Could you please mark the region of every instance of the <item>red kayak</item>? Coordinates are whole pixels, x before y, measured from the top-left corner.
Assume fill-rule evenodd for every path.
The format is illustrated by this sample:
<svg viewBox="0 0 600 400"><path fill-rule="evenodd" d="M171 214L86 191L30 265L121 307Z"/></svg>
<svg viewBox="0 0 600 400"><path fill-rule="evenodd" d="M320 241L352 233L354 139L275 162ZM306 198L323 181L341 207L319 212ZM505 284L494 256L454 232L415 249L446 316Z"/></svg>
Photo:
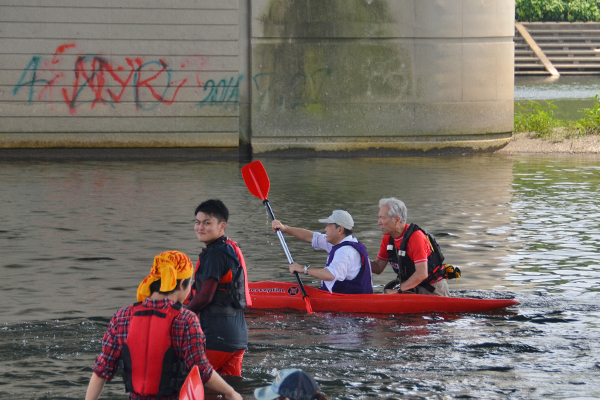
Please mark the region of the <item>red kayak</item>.
<svg viewBox="0 0 600 400"><path fill-rule="evenodd" d="M451 313L477 312L504 308L518 304L518 300L510 299L480 299L409 294L343 294L331 293L309 286L305 286L306 292L310 299L313 311L320 312L386 314L426 313L430 312ZM251 308L260 309L286 309L307 310L298 285L294 283L266 281L249 283L249 290L253 303Z"/></svg>

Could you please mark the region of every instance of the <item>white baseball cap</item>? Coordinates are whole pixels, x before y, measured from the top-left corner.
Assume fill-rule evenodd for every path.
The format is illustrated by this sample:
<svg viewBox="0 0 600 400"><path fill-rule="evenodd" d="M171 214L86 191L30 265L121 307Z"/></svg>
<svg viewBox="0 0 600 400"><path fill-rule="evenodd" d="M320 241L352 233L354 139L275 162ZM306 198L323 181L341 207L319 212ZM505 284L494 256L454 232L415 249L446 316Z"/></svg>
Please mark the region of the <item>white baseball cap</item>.
<svg viewBox="0 0 600 400"><path fill-rule="evenodd" d="M325 219L319 219L319 222L328 224L333 223L343 227L349 230L352 230L354 223L352 216L346 211L342 210L334 210L331 216Z"/></svg>

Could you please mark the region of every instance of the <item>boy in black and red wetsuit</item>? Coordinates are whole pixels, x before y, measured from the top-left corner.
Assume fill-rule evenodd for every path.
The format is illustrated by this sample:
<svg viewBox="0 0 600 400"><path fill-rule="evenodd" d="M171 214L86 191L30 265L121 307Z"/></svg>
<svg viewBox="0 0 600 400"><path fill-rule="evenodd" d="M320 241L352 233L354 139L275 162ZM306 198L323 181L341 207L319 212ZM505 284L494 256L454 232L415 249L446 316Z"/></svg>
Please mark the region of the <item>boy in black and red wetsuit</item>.
<svg viewBox="0 0 600 400"><path fill-rule="evenodd" d="M185 254L175 251L167 251L156 256L150 273L138 287L137 297L138 303L119 310L112 319L102 341L102 352L97 358L86 394L86 400L94 400L99 397L107 380L111 380L120 364L123 368L125 383L130 399L152 398L159 399L178 399L179 390L188 371L197 364L203 382L206 387L226 395L227 399L238 400L243 399L213 369L205 354L205 338L196 315L188 310L183 309L181 303L190 293L193 266L189 258ZM181 371L163 374L162 371Z"/></svg>
<svg viewBox="0 0 600 400"><path fill-rule="evenodd" d="M224 235L229 215L227 207L219 200L206 200L195 209L195 232L199 240L207 246L200 254L195 273L196 284L186 308L200 315L200 322L207 339L207 355L210 362L221 375L241 376L243 356L248 345L248 333L243 309L251 306L245 262L238 245Z"/></svg>

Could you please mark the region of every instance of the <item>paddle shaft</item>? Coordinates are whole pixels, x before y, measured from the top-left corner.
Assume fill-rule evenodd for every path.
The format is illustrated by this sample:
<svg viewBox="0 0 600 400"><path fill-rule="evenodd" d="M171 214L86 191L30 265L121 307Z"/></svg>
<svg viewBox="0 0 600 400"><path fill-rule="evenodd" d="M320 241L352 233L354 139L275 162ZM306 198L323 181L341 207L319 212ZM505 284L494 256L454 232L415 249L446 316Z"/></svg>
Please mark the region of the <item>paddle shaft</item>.
<svg viewBox="0 0 600 400"><path fill-rule="evenodd" d="M275 220L275 217L267 197L269 191L270 185L269 179L264 167L260 161L256 160L244 166L241 170L245 184L251 193L262 200L272 220ZM294 272L305 303L306 309L309 314L313 312L312 309L309 298L302 283L298 273ZM294 263L282 233L278 228L276 232L290 265Z"/></svg>
<svg viewBox="0 0 600 400"><path fill-rule="evenodd" d="M286 242L280 229L277 229L276 232L288 260L289 264L293 264L294 262L291 255ZM275 220L275 217L269 202L266 198L263 202L272 220ZM303 295L303 297L307 297L303 284L298 274L298 272L294 272L301 291Z"/></svg>

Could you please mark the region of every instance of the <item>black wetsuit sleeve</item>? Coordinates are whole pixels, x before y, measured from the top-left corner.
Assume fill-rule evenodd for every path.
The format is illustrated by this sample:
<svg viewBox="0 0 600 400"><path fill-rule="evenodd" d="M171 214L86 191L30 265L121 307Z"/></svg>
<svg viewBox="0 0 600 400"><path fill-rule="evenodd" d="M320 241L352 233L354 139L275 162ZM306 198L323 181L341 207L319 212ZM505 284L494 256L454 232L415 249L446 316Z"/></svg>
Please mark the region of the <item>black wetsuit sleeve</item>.
<svg viewBox="0 0 600 400"><path fill-rule="evenodd" d="M197 314L201 312L212 300L216 291L218 283L216 279L212 278L208 278L202 282L200 290L187 305L186 308Z"/></svg>

